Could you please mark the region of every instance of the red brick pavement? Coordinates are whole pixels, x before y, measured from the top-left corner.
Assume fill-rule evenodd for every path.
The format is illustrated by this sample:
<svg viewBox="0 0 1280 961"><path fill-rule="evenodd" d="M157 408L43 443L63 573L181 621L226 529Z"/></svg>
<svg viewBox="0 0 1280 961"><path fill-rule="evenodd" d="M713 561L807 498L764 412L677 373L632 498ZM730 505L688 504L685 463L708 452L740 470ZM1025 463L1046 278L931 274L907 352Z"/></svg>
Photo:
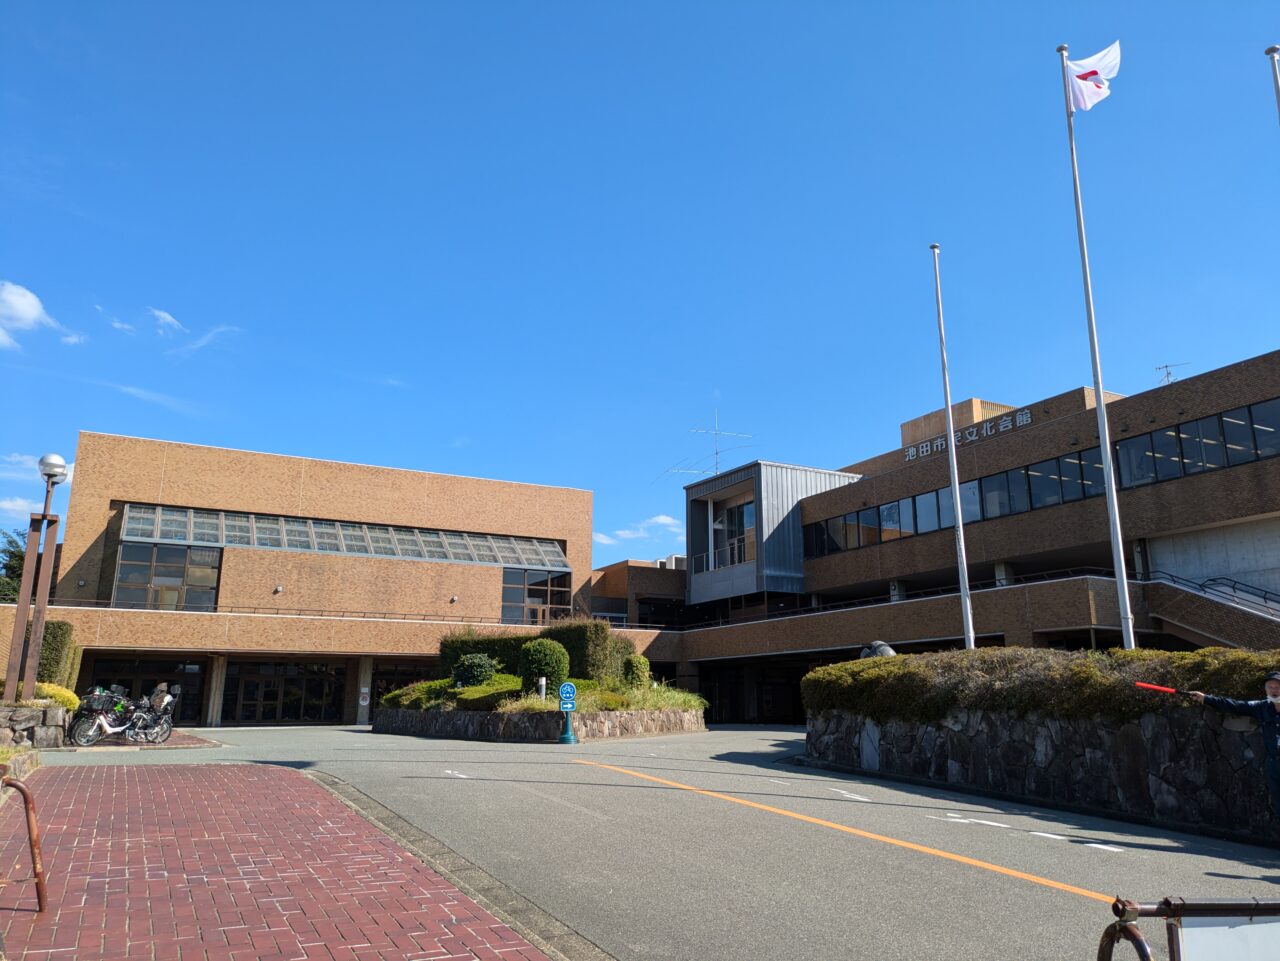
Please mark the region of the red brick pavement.
<svg viewBox="0 0 1280 961"><path fill-rule="evenodd" d="M28 780L36 799L49 884L49 911L38 915L20 800L12 796L0 810L0 875L11 879L0 891L0 920L10 961L429 961L548 961L544 955L311 780L291 769L254 765L110 766L40 768Z"/></svg>

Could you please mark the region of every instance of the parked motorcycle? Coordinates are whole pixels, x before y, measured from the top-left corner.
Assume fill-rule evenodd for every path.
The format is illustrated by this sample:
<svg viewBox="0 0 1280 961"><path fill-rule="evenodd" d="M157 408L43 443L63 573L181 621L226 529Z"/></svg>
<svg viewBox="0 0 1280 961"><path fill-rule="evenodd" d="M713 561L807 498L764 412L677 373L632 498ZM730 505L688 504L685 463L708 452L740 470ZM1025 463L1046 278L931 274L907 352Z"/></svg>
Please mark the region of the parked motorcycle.
<svg viewBox="0 0 1280 961"><path fill-rule="evenodd" d="M73 744L83 747L92 746L107 735L122 734L130 741L158 744L168 739L173 729L172 715L177 696L181 693L181 686L170 687L162 682L149 698L134 701L127 697L124 689L115 684L108 690L98 687L91 689L83 698L70 726L69 737Z"/></svg>

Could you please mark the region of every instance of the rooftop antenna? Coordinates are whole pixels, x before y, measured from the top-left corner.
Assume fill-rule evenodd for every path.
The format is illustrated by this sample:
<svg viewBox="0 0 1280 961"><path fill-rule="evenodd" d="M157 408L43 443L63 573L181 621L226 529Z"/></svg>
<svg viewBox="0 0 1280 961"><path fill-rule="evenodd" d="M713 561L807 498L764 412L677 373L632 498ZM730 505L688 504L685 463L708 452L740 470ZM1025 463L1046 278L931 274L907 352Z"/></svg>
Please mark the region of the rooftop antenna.
<svg viewBox="0 0 1280 961"><path fill-rule="evenodd" d="M714 428L692 428L689 432L709 434L713 436L715 467L714 474L718 475L720 471L720 456L721 452L720 437L732 437L750 439L754 435L724 431L719 428L718 409L716 407L714 415Z"/></svg>
<svg viewBox="0 0 1280 961"><path fill-rule="evenodd" d="M1189 362L1158 365L1154 368L1158 371L1164 370L1164 373L1161 379L1161 383L1166 386L1174 382L1177 378L1173 373L1172 368L1176 367L1187 366Z"/></svg>

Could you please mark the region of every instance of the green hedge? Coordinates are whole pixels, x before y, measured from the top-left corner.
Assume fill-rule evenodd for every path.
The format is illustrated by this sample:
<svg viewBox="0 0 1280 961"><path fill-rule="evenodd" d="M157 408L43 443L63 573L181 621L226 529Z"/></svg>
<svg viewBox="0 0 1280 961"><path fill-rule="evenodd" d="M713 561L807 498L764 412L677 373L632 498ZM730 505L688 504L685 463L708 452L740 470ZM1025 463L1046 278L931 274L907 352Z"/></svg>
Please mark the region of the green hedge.
<svg viewBox="0 0 1280 961"><path fill-rule="evenodd" d="M492 711L503 701L513 697L519 697L521 693L521 679L515 675L500 674L495 676L486 684L469 687L457 692L453 699L455 708L459 710Z"/></svg>
<svg viewBox="0 0 1280 961"><path fill-rule="evenodd" d="M485 654L497 661L502 671L513 672L518 669L520 650L523 645L539 635L534 634L512 635L482 634L470 629L444 636L440 642L440 677L451 677L455 668L463 656L474 654Z"/></svg>
<svg viewBox="0 0 1280 961"><path fill-rule="evenodd" d="M450 678L417 682L387 693L380 700L380 706L395 708L413 708L424 709L443 700L454 685Z"/></svg>
<svg viewBox="0 0 1280 961"><path fill-rule="evenodd" d="M646 686L649 682L650 674L650 663L643 655L632 654L624 657L622 676L627 686L632 687Z"/></svg>
<svg viewBox="0 0 1280 961"><path fill-rule="evenodd" d="M75 677L68 677L74 663L78 671L78 660L73 639L73 625L63 621L47 621L44 627L44 637L37 668L37 681L67 687L74 685Z"/></svg>
<svg viewBox="0 0 1280 961"><path fill-rule="evenodd" d="M540 638L529 642L522 647L519 663L524 692L537 691L539 677L546 677L547 690L548 697L556 697L559 687L568 679L570 672L570 658L565 648L556 641L546 638Z"/></svg>
<svg viewBox="0 0 1280 961"><path fill-rule="evenodd" d="M622 676L624 658L635 653L634 642L611 632L607 622L593 619L576 618L559 621L543 630L541 636L552 639L562 645L569 654L570 662L569 674L597 680Z"/></svg>
<svg viewBox="0 0 1280 961"><path fill-rule="evenodd" d="M1031 714L1080 720L1100 716L1124 721L1147 713L1192 704L1189 700L1137 689L1135 680L1239 698L1261 698L1263 678L1268 671L1280 669L1280 653L1259 653L1212 647L1192 652L1135 651L1065 652L1025 648L989 648L972 651L954 651L852 661L816 668L802 680L802 696L807 711L847 710L881 722L896 719L935 723L955 708L1005 711L1021 717Z"/></svg>
<svg viewBox="0 0 1280 961"><path fill-rule="evenodd" d="M455 683L464 687L484 684L497 674L499 666L497 660L486 654L467 654L459 659L452 672L452 678Z"/></svg>

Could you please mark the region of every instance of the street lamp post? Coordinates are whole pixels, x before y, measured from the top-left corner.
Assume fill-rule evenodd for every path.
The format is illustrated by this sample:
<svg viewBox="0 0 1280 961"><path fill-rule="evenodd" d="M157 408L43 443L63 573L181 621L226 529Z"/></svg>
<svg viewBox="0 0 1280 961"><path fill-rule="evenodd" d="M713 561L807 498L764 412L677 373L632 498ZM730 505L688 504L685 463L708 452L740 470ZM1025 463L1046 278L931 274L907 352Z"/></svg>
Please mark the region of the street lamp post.
<svg viewBox="0 0 1280 961"><path fill-rule="evenodd" d="M28 698L34 696L36 676L42 642L57 543L58 516L50 513L53 487L67 479L66 461L58 454L46 454L39 460L38 467L46 486L44 503L41 514L31 514L24 558L24 564L4 685L4 701L11 702L17 699L19 678L23 680L23 692ZM29 636L27 630L27 619L33 592L33 583L36 583L34 610ZM39 551L42 529L44 534L43 552Z"/></svg>

